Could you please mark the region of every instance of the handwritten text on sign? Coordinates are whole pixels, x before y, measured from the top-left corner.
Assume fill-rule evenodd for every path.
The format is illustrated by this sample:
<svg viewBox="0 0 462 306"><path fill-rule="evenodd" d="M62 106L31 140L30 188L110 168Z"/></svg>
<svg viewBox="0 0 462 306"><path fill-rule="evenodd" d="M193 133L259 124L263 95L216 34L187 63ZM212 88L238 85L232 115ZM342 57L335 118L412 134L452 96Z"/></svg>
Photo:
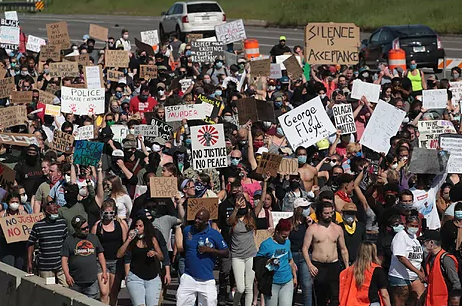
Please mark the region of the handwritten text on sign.
<svg viewBox="0 0 462 306"><path fill-rule="evenodd" d="M42 45L46 45L46 40L32 35L29 35L26 47L27 50L38 53L40 50Z"/></svg>
<svg viewBox="0 0 462 306"><path fill-rule="evenodd" d="M92 166L97 166L101 158L102 153L103 149L104 143L96 142L92 142L84 140L78 140L75 145L74 156L73 161L74 159L74 164Z"/></svg>
<svg viewBox="0 0 462 306"><path fill-rule="evenodd" d="M155 125L149 125L144 124L140 125L135 125L134 132L136 136L139 135L145 136L148 137L157 137L158 135L158 127Z"/></svg>
<svg viewBox="0 0 462 306"><path fill-rule="evenodd" d="M39 145L36 136L33 134L11 133L0 133L0 143L7 144L7 145L24 146L28 146L32 144Z"/></svg>
<svg viewBox="0 0 462 306"><path fill-rule="evenodd" d="M264 152L259 162L257 167L256 172L260 174L266 175L268 171L272 177L276 177L279 169L282 158L282 156L277 154L268 153Z"/></svg>
<svg viewBox="0 0 462 306"><path fill-rule="evenodd" d="M191 41L191 58L193 62L197 62L201 63L208 62L214 62L219 55L223 55L224 50L224 46L221 42L199 41Z"/></svg>
<svg viewBox="0 0 462 306"><path fill-rule="evenodd" d="M320 140L328 137L336 131L336 130L325 111L322 103L319 97L315 98L288 112L278 117L278 120L293 150L300 146L308 147Z"/></svg>
<svg viewBox="0 0 462 306"><path fill-rule="evenodd" d="M451 135L447 134L445 135L441 135L440 140L440 147L444 150L449 152L450 154L447 166L447 173L453 173L458 174L462 173L462 135Z"/></svg>
<svg viewBox="0 0 462 306"><path fill-rule="evenodd" d="M19 215L11 216L0 218L0 222L4 235L6 239L7 243L11 243L21 241L27 241L29 237L31 231L34 224L44 218L44 213L37 213L39 214Z"/></svg>
<svg viewBox="0 0 462 306"><path fill-rule="evenodd" d="M450 82L450 89L452 93L452 100L451 98L452 104L455 108L456 107L462 99L462 81L458 81L456 82Z"/></svg>
<svg viewBox="0 0 462 306"><path fill-rule="evenodd" d="M79 115L98 114L104 113L105 99L105 92L104 88L94 89L73 88L67 87L62 87L61 108L62 113L71 113Z"/></svg>
<svg viewBox="0 0 462 306"><path fill-rule="evenodd" d="M379 101L381 86L377 84L373 84L365 82L362 82L362 81L358 79L353 82L351 97L351 98L358 99L358 100L362 98L362 95L366 97L368 101L373 102L375 103Z"/></svg>
<svg viewBox="0 0 462 306"><path fill-rule="evenodd" d="M77 131L77 135L76 140L89 140L94 138L94 125L86 125L88 126L83 126L78 128Z"/></svg>
<svg viewBox="0 0 462 306"><path fill-rule="evenodd" d="M200 104L191 104L187 105L181 105L167 106L165 107L166 117L166 122L180 121L184 119L191 120L200 120L205 118L205 112L204 107Z"/></svg>
<svg viewBox="0 0 462 306"><path fill-rule="evenodd" d="M61 47L61 49L66 49L70 47L70 36L69 38L67 23L64 21L56 23L48 24L46 26L48 39L50 44L53 45L57 45Z"/></svg>
<svg viewBox="0 0 462 306"><path fill-rule="evenodd" d="M140 32L141 36L141 41L151 46L155 46L159 44L159 41L158 34L157 30L149 30L151 31L146 31Z"/></svg>
<svg viewBox="0 0 462 306"><path fill-rule="evenodd" d="M239 41L246 39L246 34L244 24L242 19L236 20L231 22L223 23L225 24L215 26L216 37L218 41L227 44Z"/></svg>
<svg viewBox="0 0 462 306"><path fill-rule="evenodd" d="M0 186L4 189L9 189L6 187L8 187L14 183L15 178L15 174L16 172L8 166L7 165L0 162Z"/></svg>
<svg viewBox="0 0 462 306"><path fill-rule="evenodd" d="M217 124L215 125L207 125L191 127L191 141L192 149L193 169L197 170L213 168L221 168L227 166L227 156L223 126L222 124Z"/></svg>
<svg viewBox="0 0 462 306"><path fill-rule="evenodd" d="M73 136L61 131L62 130L55 130L54 133L53 138L53 142L52 142L50 147L54 150L62 152L67 154L71 154L73 149L74 138Z"/></svg>
<svg viewBox="0 0 462 306"><path fill-rule="evenodd" d="M205 209L209 212L210 216L210 220L217 220L218 218L218 198L188 198L187 207L187 221L191 221L194 220L196 215L201 209Z"/></svg>
<svg viewBox="0 0 462 306"><path fill-rule="evenodd" d="M173 177L150 177L150 190L152 198L170 198L176 196L178 193L178 185L177 178Z"/></svg>
<svg viewBox="0 0 462 306"><path fill-rule="evenodd" d="M336 128L340 130L341 130L342 135L346 134L355 133L356 131L356 127L353 114L352 105L350 104L339 104L333 106L333 110Z"/></svg>
<svg viewBox="0 0 462 306"><path fill-rule="evenodd" d="M423 106L421 107L428 109L442 109L446 108L448 100L448 94L446 89L435 89L433 90L423 90L422 92Z"/></svg>
<svg viewBox="0 0 462 306"><path fill-rule="evenodd" d="M418 122L419 138L420 148L434 149L438 148L439 142L439 135L444 134L457 134L452 122L444 120L427 120Z"/></svg>

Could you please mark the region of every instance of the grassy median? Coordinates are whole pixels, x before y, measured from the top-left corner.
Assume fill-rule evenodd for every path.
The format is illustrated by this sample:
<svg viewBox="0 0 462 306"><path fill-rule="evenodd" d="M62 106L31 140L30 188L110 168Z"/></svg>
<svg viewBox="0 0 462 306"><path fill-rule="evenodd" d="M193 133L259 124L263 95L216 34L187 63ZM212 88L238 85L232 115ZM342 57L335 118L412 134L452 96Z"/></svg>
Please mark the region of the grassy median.
<svg viewBox="0 0 462 306"><path fill-rule="evenodd" d="M364 30L371 30L384 25L413 24L426 24L441 33L462 33L462 6L460 0L329 0L219 0L228 17L235 18L267 20L273 25L284 26L298 26L305 25L309 22L353 22ZM47 13L102 14L144 15L159 16L162 11L166 11L174 1L170 0L74 0L47 0L51 2L46 11Z"/></svg>

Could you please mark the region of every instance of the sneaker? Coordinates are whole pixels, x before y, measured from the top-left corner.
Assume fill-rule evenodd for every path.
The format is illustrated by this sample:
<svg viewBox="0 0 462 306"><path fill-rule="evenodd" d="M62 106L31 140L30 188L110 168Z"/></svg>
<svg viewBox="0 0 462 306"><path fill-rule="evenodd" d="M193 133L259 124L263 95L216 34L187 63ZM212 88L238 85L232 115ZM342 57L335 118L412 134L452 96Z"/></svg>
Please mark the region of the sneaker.
<svg viewBox="0 0 462 306"><path fill-rule="evenodd" d="M233 302L234 300L235 291L233 290L229 293L228 297L228 301L230 302Z"/></svg>

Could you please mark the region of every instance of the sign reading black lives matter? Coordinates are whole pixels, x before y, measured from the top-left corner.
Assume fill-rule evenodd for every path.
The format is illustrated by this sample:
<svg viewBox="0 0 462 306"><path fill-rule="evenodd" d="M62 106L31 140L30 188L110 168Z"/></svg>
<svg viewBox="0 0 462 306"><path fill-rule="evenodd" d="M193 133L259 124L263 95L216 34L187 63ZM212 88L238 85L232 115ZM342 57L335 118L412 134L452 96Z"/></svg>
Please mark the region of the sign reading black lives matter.
<svg viewBox="0 0 462 306"><path fill-rule="evenodd" d="M0 47L5 49L14 50L18 50L20 41L20 33L19 22L18 20L14 20L0 19Z"/></svg>
<svg viewBox="0 0 462 306"><path fill-rule="evenodd" d="M360 29L354 23L309 23L305 28L305 59L307 63L312 64L357 64L359 60L358 50L360 38Z"/></svg>
<svg viewBox="0 0 462 306"><path fill-rule="evenodd" d="M193 170L199 170L213 168L221 168L227 166L227 155L224 134L223 124L216 124L214 125L206 125L190 127L191 131L191 142L192 148Z"/></svg>
<svg viewBox="0 0 462 306"><path fill-rule="evenodd" d="M333 110L335 122L335 125L338 130L341 130L342 135L346 134L355 133L356 131L356 127L354 119L353 111L352 106L351 104L338 104L333 106Z"/></svg>
<svg viewBox="0 0 462 306"><path fill-rule="evenodd" d="M214 62L217 57L223 55L224 51L224 46L222 42L204 41L191 41L191 57L193 62L207 63L206 62L210 63Z"/></svg>

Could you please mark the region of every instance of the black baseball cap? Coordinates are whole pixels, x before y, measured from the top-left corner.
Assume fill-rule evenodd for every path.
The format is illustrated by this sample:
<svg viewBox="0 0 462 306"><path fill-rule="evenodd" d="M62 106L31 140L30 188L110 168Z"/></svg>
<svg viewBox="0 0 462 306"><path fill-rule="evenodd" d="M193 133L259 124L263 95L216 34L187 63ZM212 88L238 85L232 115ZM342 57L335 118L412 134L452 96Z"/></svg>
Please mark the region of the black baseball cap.
<svg viewBox="0 0 462 306"><path fill-rule="evenodd" d="M437 241L441 241L441 236L439 231L435 230L426 230L423 235L418 238L419 240L423 241L432 240Z"/></svg>

